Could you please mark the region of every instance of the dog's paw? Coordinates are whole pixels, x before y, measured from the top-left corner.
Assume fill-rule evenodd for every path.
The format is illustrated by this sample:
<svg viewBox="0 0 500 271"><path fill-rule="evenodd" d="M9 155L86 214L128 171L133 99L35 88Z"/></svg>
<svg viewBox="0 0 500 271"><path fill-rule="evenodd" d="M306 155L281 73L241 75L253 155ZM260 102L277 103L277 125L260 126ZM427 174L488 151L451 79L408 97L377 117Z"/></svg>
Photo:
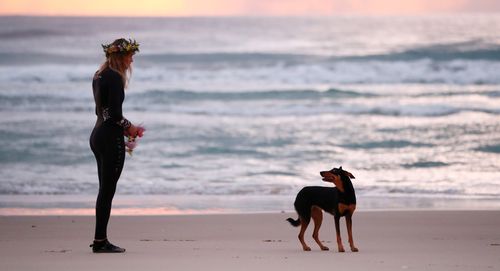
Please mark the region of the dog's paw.
<svg viewBox="0 0 500 271"><path fill-rule="evenodd" d="M341 253L345 252L345 249L342 247L338 249L340 253L341 251Z"/></svg>
<svg viewBox="0 0 500 271"><path fill-rule="evenodd" d="M351 247L351 251L354 252L359 252L359 249L355 247Z"/></svg>
<svg viewBox="0 0 500 271"><path fill-rule="evenodd" d="M302 250L307 251L311 251L311 248L307 246L302 248L304 249Z"/></svg>
<svg viewBox="0 0 500 271"><path fill-rule="evenodd" d="M320 250L325 251L329 251L329 248L325 246L324 246L320 248L322 249Z"/></svg>

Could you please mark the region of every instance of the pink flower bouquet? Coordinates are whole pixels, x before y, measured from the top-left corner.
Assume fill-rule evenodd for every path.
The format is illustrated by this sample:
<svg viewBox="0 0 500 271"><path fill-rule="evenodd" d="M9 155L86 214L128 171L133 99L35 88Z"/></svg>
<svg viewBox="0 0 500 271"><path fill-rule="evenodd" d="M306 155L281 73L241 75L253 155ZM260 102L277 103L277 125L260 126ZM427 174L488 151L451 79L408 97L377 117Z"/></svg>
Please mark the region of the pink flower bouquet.
<svg viewBox="0 0 500 271"><path fill-rule="evenodd" d="M133 151L137 146L138 142L137 141L138 138L143 136L146 130L142 125L138 125L140 126L137 126L137 133L135 136L129 135L127 137L127 141L126 139L125 146L126 150L129 155L132 155Z"/></svg>

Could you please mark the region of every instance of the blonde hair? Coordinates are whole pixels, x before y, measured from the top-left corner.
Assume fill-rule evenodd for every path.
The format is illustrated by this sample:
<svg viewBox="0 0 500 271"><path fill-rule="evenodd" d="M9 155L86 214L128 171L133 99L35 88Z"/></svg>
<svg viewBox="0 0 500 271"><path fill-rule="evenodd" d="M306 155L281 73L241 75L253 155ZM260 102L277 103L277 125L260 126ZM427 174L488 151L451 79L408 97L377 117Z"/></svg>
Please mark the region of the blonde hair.
<svg viewBox="0 0 500 271"><path fill-rule="evenodd" d="M131 54L134 54L134 52L123 53L121 52L112 53L108 54L106 59L101 65L97 73L100 74L104 69L108 68L120 74L125 88L128 86L128 83L132 73L132 69L131 65L127 65L125 62L125 58ZM122 43L124 39L117 39L111 44L113 45Z"/></svg>

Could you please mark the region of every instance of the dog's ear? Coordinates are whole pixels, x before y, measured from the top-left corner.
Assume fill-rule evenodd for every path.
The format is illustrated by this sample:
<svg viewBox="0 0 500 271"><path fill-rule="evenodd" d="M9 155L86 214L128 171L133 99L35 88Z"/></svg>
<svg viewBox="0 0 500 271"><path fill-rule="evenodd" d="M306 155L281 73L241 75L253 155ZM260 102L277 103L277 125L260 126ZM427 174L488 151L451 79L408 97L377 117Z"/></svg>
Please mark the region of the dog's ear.
<svg viewBox="0 0 500 271"><path fill-rule="evenodd" d="M343 167L341 166L340 165L339 169L342 174L343 175L344 175L352 179L355 179L355 177L349 172L341 168Z"/></svg>
<svg viewBox="0 0 500 271"><path fill-rule="evenodd" d="M345 173L349 178L354 179L356 178L349 172L344 170Z"/></svg>
<svg viewBox="0 0 500 271"><path fill-rule="evenodd" d="M336 171L339 172L335 174L341 173L339 174L344 175L352 179L355 179L355 177L349 172L341 168L343 167L341 166L337 169L338 168L333 168L332 171Z"/></svg>

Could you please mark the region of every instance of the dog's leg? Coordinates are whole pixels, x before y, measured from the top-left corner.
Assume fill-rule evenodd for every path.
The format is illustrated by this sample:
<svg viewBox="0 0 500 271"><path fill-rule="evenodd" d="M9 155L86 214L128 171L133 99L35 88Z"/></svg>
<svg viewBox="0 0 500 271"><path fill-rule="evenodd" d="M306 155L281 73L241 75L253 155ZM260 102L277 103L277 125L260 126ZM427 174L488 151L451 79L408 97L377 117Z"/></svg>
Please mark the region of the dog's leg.
<svg viewBox="0 0 500 271"><path fill-rule="evenodd" d="M301 228L299 233L298 238L302 245L304 251L311 251L311 249L305 242L304 238L304 234L307 228L310 221L310 217L307 221L301 217L300 220L301 224Z"/></svg>
<svg viewBox="0 0 500 271"><path fill-rule="evenodd" d="M353 239L352 230L352 215L346 215L346 223L348 235L350 247L352 252L357 252L359 251L358 248L355 247Z"/></svg>
<svg viewBox="0 0 500 271"><path fill-rule="evenodd" d="M321 226L323 218L323 212L320 208L316 207L312 207L311 212L311 217L313 218L314 224L313 238L322 250L326 251L330 249L322 244L319 238L319 230Z"/></svg>
<svg viewBox="0 0 500 271"><path fill-rule="evenodd" d="M336 231L337 243L339 252L345 252L345 250L344 250L341 238L340 229L340 216L335 216L335 225Z"/></svg>

